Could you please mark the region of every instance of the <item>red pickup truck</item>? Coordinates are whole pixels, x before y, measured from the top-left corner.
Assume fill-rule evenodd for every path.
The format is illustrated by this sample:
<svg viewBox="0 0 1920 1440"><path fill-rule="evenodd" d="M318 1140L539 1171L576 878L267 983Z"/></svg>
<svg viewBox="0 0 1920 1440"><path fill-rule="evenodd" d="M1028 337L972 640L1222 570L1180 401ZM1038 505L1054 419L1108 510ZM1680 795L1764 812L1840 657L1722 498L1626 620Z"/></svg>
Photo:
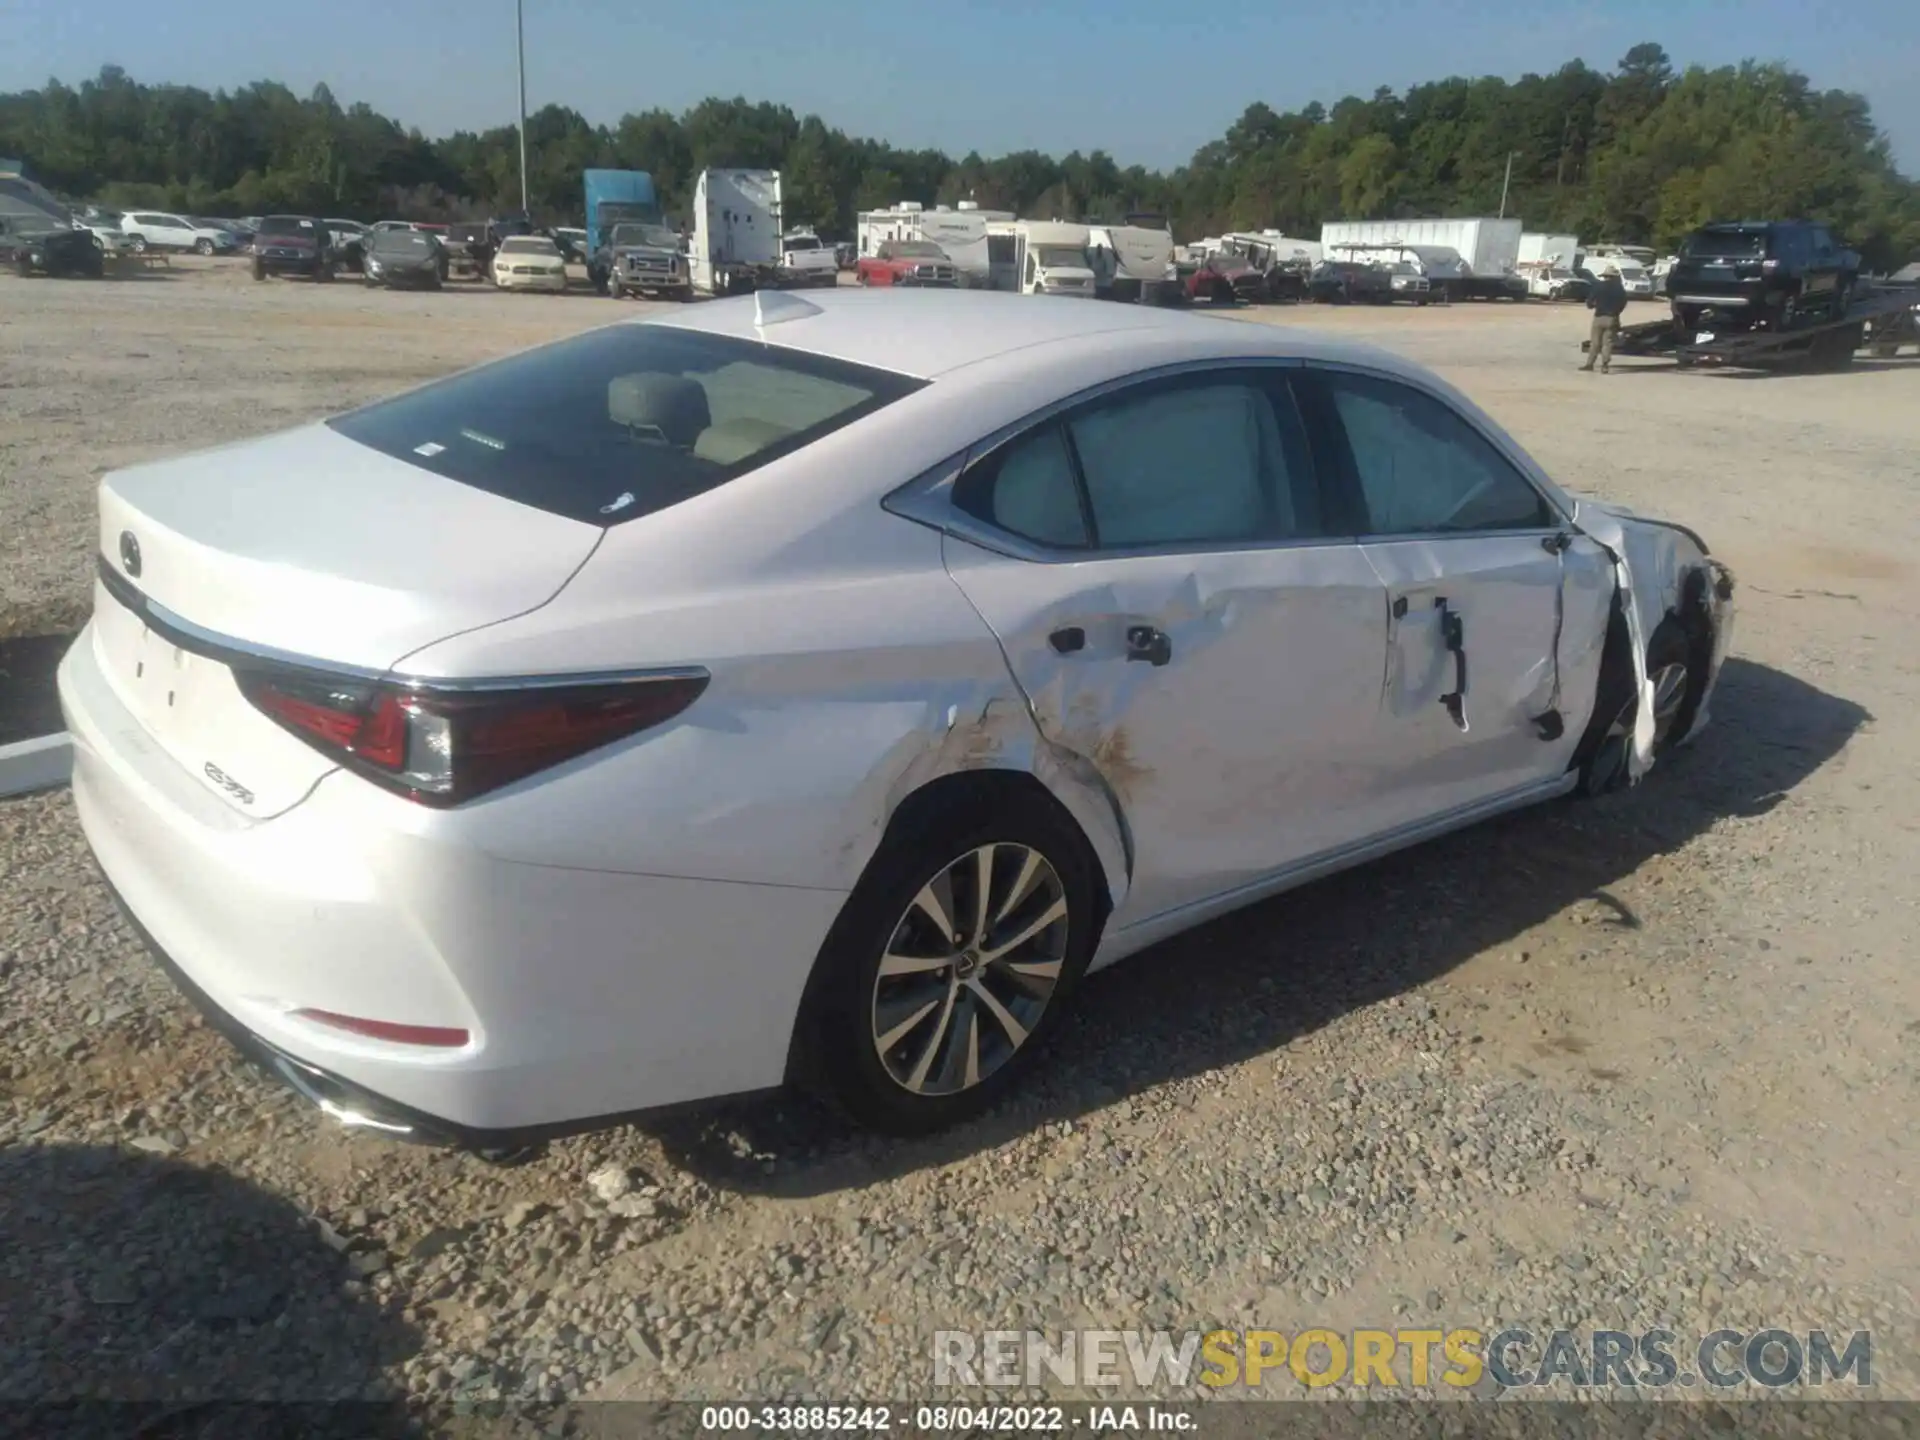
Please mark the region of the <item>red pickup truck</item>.
<svg viewBox="0 0 1920 1440"><path fill-rule="evenodd" d="M932 287L955 288L958 284L957 268L936 243L919 240L886 240L880 245L875 255L858 258L856 269L857 283L866 286Z"/></svg>

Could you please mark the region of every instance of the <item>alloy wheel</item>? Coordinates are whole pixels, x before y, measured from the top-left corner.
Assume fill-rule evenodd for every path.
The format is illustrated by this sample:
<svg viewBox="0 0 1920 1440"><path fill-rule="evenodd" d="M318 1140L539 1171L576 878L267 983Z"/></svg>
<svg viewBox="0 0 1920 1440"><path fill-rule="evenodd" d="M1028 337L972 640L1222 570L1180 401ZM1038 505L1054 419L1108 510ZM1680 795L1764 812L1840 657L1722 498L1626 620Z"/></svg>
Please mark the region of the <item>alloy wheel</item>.
<svg viewBox="0 0 1920 1440"><path fill-rule="evenodd" d="M1060 875L1041 852L1025 844L986 843L952 861L922 887L896 924L878 969L871 1005L871 1040L887 1073L904 1090L923 1096L951 1095L975 1087L1009 1061L1030 1038L1054 997L1068 952L1069 907Z"/></svg>

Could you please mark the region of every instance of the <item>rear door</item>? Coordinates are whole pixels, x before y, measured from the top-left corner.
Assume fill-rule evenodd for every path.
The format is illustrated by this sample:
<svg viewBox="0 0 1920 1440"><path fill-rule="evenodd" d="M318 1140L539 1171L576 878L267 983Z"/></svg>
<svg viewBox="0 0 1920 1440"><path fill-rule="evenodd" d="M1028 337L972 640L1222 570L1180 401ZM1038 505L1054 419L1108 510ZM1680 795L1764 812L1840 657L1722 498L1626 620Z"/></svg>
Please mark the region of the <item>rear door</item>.
<svg viewBox="0 0 1920 1440"><path fill-rule="evenodd" d="M1594 542L1573 533L1552 503L1466 418L1436 395L1384 376L1327 366L1304 370L1300 385L1327 463L1348 477L1365 505L1363 549L1385 587L1388 610L1382 728L1396 780L1383 802L1382 829L1416 824L1547 781L1565 772L1584 712L1564 638L1605 634L1606 558Z"/></svg>
<svg viewBox="0 0 1920 1440"><path fill-rule="evenodd" d="M999 638L1045 736L1096 771L1123 815L1135 849L1133 886L1115 922L1122 927L1235 889L1362 833L1378 761L1376 729L1385 647L1384 592L1356 541L1339 530L1339 507L1322 494L1282 367L1221 367L1129 387L1025 431L974 463L954 488L961 521L946 541L949 570Z"/></svg>

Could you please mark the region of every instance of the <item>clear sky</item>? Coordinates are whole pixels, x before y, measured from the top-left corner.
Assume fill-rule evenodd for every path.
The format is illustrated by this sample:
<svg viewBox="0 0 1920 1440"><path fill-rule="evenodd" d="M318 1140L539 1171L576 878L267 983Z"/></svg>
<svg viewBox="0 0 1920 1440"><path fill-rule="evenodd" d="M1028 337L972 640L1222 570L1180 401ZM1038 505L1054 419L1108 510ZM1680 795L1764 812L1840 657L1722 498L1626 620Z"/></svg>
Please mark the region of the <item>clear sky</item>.
<svg viewBox="0 0 1920 1440"><path fill-rule="evenodd" d="M528 108L562 102L600 123L654 105L677 111L711 94L781 102L852 133L955 153L1104 148L1120 162L1172 167L1222 131L1256 98L1280 110L1449 76L1548 72L1575 56L1604 71L1640 40L1660 42L1679 66L1777 58L1804 70L1817 86L1865 93L1906 174L1920 173L1920 0L1143 0L682 0L526 0ZM331 0L290 9L253 0L0 0L0 92L38 86L51 76L74 84L115 62L139 80L227 88L256 79L280 79L302 95L323 80L343 105L361 100L432 135L512 121L515 105L513 0Z"/></svg>

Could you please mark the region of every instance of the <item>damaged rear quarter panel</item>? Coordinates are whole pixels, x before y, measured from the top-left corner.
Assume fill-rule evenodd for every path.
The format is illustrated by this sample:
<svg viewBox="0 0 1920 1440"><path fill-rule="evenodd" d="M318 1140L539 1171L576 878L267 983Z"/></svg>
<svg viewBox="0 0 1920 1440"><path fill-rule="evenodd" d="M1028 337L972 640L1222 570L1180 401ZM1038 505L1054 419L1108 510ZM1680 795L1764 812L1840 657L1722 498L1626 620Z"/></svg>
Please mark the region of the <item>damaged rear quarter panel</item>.
<svg viewBox="0 0 1920 1440"><path fill-rule="evenodd" d="M1112 809L1040 748L1033 719L992 634L941 565L939 534L874 508L828 532L743 537L735 547L766 546L736 565L752 579L719 585L696 548L678 543L672 511L650 518L646 532L619 533L558 599L528 617L454 637L409 659L414 674L540 674L559 652L580 672L700 664L711 673L709 688L681 719L543 776L539 806L479 805L462 811L487 850L505 859L587 869L847 891L858 881L900 803L925 784L958 772L1000 770L1036 775L1087 833L1118 903L1125 892L1127 864ZM581 816L625 816L621 823L581 824ZM648 577L638 600L632 574Z"/></svg>

